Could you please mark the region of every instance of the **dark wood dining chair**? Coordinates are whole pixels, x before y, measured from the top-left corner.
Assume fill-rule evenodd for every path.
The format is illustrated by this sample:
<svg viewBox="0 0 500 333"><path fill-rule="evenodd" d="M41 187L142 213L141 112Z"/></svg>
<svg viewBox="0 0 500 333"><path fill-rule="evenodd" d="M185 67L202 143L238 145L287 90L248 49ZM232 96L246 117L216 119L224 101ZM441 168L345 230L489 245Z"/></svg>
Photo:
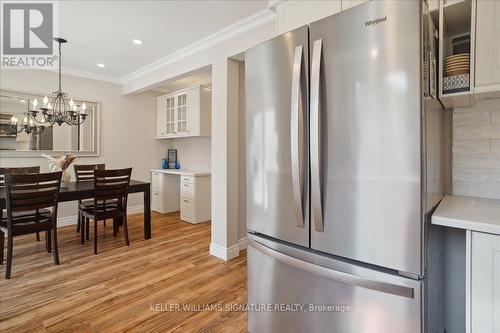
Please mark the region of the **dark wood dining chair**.
<svg viewBox="0 0 500 333"><path fill-rule="evenodd" d="M127 206L128 192L131 176L132 168L109 170L94 170L94 205L91 207L81 207L80 210L87 228L90 223L90 219L94 221L94 254L97 254L97 221L108 219L113 219L113 236L116 236L118 225L118 221L122 221L123 225L126 246L130 245L128 234L127 215Z"/></svg>
<svg viewBox="0 0 500 333"><path fill-rule="evenodd" d="M84 182L94 182L94 170L105 170L105 164L95 164L79 165L75 164L74 169L76 181L77 183ZM93 199L87 200L78 200L79 211L77 219L77 227L76 231L80 233L80 228L83 228L82 223L82 216L80 213L80 206L84 206L86 208L93 206ZM81 236L81 242L83 245L83 238L85 234L85 229ZM89 239L88 234L88 230L86 230L87 240ZM105 220L104 225L105 227Z"/></svg>
<svg viewBox="0 0 500 333"><path fill-rule="evenodd" d="M36 174L40 173L40 166L32 166L28 167L1 167L0 170L0 187L4 187L5 185L5 174L9 173L12 174ZM0 209L0 220L6 219L6 216L4 216L4 211ZM38 242L40 239L39 232L36 232L36 238ZM35 211L31 212L26 212L26 214L35 213L37 212Z"/></svg>
<svg viewBox="0 0 500 333"><path fill-rule="evenodd" d="M4 233L7 232L7 255L6 278L9 279L11 274L13 251L13 237L42 231L46 231L47 252L53 252L54 264L59 265L59 260L57 238L57 219L58 199L62 172L52 172L54 173L30 174L13 174L9 173L5 174L5 181L7 216L6 221L0 221L0 248L2 249L0 257L0 263L3 263ZM24 214L35 210L36 214Z"/></svg>

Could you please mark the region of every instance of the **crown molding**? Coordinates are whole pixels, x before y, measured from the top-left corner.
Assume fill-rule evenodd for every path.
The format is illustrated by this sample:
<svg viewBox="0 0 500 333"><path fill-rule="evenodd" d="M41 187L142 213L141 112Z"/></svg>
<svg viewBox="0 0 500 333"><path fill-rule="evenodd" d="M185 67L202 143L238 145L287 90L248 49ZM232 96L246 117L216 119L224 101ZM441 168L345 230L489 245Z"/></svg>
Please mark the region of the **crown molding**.
<svg viewBox="0 0 500 333"><path fill-rule="evenodd" d="M234 37L263 25L275 19L275 13L269 9L265 9L249 17L225 28L209 36L199 40L175 52L137 70L120 78L120 82L124 84L156 71L158 69L176 62L186 57L194 54Z"/></svg>

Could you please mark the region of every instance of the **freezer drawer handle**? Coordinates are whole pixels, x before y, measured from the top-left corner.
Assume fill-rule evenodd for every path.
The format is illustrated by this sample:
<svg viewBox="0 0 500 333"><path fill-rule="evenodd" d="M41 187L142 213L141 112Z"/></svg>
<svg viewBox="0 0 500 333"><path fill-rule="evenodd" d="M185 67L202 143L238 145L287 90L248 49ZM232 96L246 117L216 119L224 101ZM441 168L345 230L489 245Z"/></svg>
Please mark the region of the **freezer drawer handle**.
<svg viewBox="0 0 500 333"><path fill-rule="evenodd" d="M321 134L320 107L320 72L321 66L322 40L320 39L314 41L313 48L311 72L310 127L311 167L311 188L312 218L316 232L323 232L324 228L322 206L321 179Z"/></svg>
<svg viewBox="0 0 500 333"><path fill-rule="evenodd" d="M291 158L292 180L292 185L296 219L296 223L297 227L304 227L304 218L302 198L303 194L304 174L304 168L303 164L304 156L303 152L304 148L304 121L301 85L302 59L303 47L300 45L295 48L292 83L291 100Z"/></svg>
<svg viewBox="0 0 500 333"><path fill-rule="evenodd" d="M414 298L414 292L413 288L387 283L369 279L355 275L333 270L325 267L316 265L284 254L274 250L252 239L248 239L248 245L257 250L285 264L302 270L320 276L346 284L367 289L369 289L385 293L412 299Z"/></svg>

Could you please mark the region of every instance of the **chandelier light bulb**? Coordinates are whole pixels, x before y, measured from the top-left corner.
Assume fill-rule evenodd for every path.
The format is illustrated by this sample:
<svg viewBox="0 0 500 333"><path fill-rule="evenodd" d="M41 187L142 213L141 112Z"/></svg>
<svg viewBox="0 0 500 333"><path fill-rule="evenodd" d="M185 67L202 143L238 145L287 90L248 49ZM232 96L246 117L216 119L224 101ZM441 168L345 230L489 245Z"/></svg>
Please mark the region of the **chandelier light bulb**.
<svg viewBox="0 0 500 333"><path fill-rule="evenodd" d="M38 104L38 100L35 98L32 103L34 109L35 107L35 110Z"/></svg>
<svg viewBox="0 0 500 333"><path fill-rule="evenodd" d="M51 103L48 103L47 107L48 109L52 109L52 107Z"/></svg>
<svg viewBox="0 0 500 333"><path fill-rule="evenodd" d="M74 105L74 101L71 99L69 103L70 107L73 107Z"/></svg>
<svg viewBox="0 0 500 333"><path fill-rule="evenodd" d="M26 116L25 116L23 120L23 123L26 124L28 123L28 120Z"/></svg>
<svg viewBox="0 0 500 333"><path fill-rule="evenodd" d="M11 125L17 125L17 118L14 116L12 116L11 119Z"/></svg>
<svg viewBox="0 0 500 333"><path fill-rule="evenodd" d="M70 103L70 106L72 106L72 111L76 111L77 110L77 106L74 104Z"/></svg>
<svg viewBox="0 0 500 333"><path fill-rule="evenodd" d="M43 104L46 105L47 105L48 101L48 97L46 95L43 100Z"/></svg>
<svg viewBox="0 0 500 333"><path fill-rule="evenodd" d="M86 106L85 102L83 102L81 108L81 113L82 113L86 110Z"/></svg>

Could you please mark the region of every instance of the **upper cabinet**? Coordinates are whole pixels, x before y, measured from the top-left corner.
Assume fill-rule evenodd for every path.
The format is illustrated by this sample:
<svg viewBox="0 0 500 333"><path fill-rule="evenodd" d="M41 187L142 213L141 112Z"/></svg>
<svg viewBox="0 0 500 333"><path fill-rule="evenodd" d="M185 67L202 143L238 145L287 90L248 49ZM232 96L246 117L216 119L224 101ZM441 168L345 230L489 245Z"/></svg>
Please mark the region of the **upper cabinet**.
<svg viewBox="0 0 500 333"><path fill-rule="evenodd" d="M440 75L439 94L441 101L446 108L473 106L476 100L486 98L500 98L500 1L466 0L439 0L439 43L440 55L439 71Z"/></svg>
<svg viewBox="0 0 500 333"><path fill-rule="evenodd" d="M203 86L196 86L190 88L157 97L157 139L184 137L203 136L210 136L211 130L211 89Z"/></svg>
<svg viewBox="0 0 500 333"><path fill-rule="evenodd" d="M476 24L476 66L475 87L474 92L480 94L485 94L493 92L500 93L500 1L477 1Z"/></svg>
<svg viewBox="0 0 500 333"><path fill-rule="evenodd" d="M439 53L440 57L439 61L439 97L444 106L448 108L470 106L473 104L475 51L474 42L475 44L476 0L440 0L439 9Z"/></svg>

